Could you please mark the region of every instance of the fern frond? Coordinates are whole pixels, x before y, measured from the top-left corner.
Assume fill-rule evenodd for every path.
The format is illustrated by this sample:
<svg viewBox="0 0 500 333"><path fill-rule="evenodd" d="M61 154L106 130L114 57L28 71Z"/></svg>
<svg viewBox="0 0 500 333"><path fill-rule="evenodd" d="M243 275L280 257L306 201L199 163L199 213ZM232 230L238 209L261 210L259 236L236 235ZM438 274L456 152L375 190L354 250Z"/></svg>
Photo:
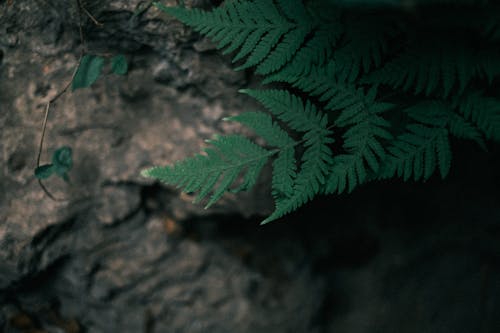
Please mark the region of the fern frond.
<svg viewBox="0 0 500 333"><path fill-rule="evenodd" d="M325 194L351 192L359 185L372 179L398 177L425 181L437 172L444 178L449 173L451 160L449 136L473 140L485 149L485 138L500 141L500 99L469 91L477 86L491 92L500 75L500 30L496 13L489 14L486 5L471 13L455 5L432 7L440 15L420 23L413 15L384 16L387 10L378 11L379 3L367 10L346 5L348 1L260 0L226 0L223 5L211 11L155 5L214 41L223 54L233 53L233 62L238 62L237 70L252 68L254 73L261 74L264 83L282 82L287 89L300 90L303 98L284 90L240 90L261 103L269 112L248 112L225 119L238 122L250 128L267 143L262 147L243 137L235 135L217 137L203 153L166 167L147 169L143 174L198 194L195 202L210 196L207 206L213 205L226 191L245 191L253 186L266 162L272 157L272 193L276 209L263 223L273 221L296 209L320 193ZM342 135L342 146L334 157L332 151L332 127ZM379 86L390 92L383 99L397 104L383 103L376 99ZM426 1L415 4L427 15ZM301 136L301 140L292 140L292 132ZM462 0L458 3L474 3L479 0ZM401 17L408 20L403 28ZM402 106L409 102L415 104L410 107ZM459 15L443 16L449 12ZM440 3L456 3L449 0Z"/></svg>
<svg viewBox="0 0 500 333"><path fill-rule="evenodd" d="M246 112L239 115L223 119L239 122L253 129L255 133L261 137L270 145L279 148L279 153L273 164L272 193L274 198L288 197L292 195L294 180L296 177L296 167L295 150L294 148L297 143L291 138L288 135L280 126L273 122L271 116L262 112Z"/></svg>
<svg viewBox="0 0 500 333"><path fill-rule="evenodd" d="M297 52L290 62L285 65L281 70L264 78L263 83L266 84L273 82L295 82L300 77L311 75L313 68L322 67L332 58L334 48L343 31L338 15L331 21L320 25L310 38Z"/></svg>
<svg viewBox="0 0 500 333"><path fill-rule="evenodd" d="M496 98L483 96L481 92L473 92L466 95L458 101L458 111L468 120L474 123L484 134L487 138L496 141L500 141L500 100Z"/></svg>
<svg viewBox="0 0 500 333"><path fill-rule="evenodd" d="M406 126L406 131L395 139L392 144L388 149L390 153L383 166L380 178L401 177L406 181L412 176L415 181L422 179L426 180L434 173L437 164L442 178L445 178L449 171L451 163L451 151L448 138L449 134L448 127L454 115L450 105L442 101L434 100L430 100L418 103L404 110L404 111L410 118L419 123L411 123Z"/></svg>
<svg viewBox="0 0 500 333"><path fill-rule="evenodd" d="M453 112L450 116L448 127L450 134L458 138L463 139L471 140L477 143L483 150L487 150L485 141L481 132L477 129L475 125L468 121L462 116Z"/></svg>
<svg viewBox="0 0 500 333"><path fill-rule="evenodd" d="M279 152L278 156L273 163L272 193L275 200L280 200L283 198L290 198L294 192L294 183L297 176L297 168L295 155L295 151L293 147L285 147Z"/></svg>
<svg viewBox="0 0 500 333"><path fill-rule="evenodd" d="M297 27L286 34L283 39L261 64L258 65L255 71L257 74L266 75L279 69L289 61L297 51L304 41L307 35L311 32L312 25L301 27Z"/></svg>
<svg viewBox="0 0 500 333"><path fill-rule="evenodd" d="M446 129L437 127L428 127L417 124L412 124L407 126L408 133L399 136L393 144L393 146L388 149L393 158L389 159L388 164L388 172L384 176L388 176L393 177L395 172L398 177L403 177L406 182L412 175L415 180L423 179L426 180L434 173L437 164L442 178L446 177L449 171L451 160L451 151L448 139L448 132Z"/></svg>
<svg viewBox="0 0 500 333"><path fill-rule="evenodd" d="M287 63L304 42L307 36L313 29L315 24L300 0L295 0L284 9L279 10L273 0L233 0L225 2L226 4L211 11L178 7L167 7L160 4L155 4L161 9L214 41L219 49L224 48L223 54L231 53L239 49L238 53L233 57L233 62L248 58L236 69L243 69L257 65L256 72L262 74L266 74L279 69Z"/></svg>
<svg viewBox="0 0 500 333"><path fill-rule="evenodd" d="M332 132L328 129L328 118L309 101L304 102L298 97L285 90L240 90L253 97L265 106L268 111L282 121L293 130L304 132L303 139L305 150L301 159L300 171L296 175L292 191L288 185L274 191L276 210L262 223L267 223L280 217L296 209L314 197L320 190L325 181L325 176L328 171L328 167L332 160L332 153L328 145L334 142L330 136ZM284 151L282 156L278 157L275 167L279 167L281 163L289 165L292 157L292 151ZM285 177L289 178L292 173L289 167L285 173ZM276 184L282 184L280 179Z"/></svg>
<svg viewBox="0 0 500 333"><path fill-rule="evenodd" d="M365 182L369 172L373 174L379 172L380 165L386 156L386 152L380 140L392 140L392 135L388 130L391 124L380 116L382 113L392 109L394 105L387 103L375 103L376 89L372 88L364 99L360 108L356 105L345 108L337 119L335 124L340 127L348 127L348 129L343 135L344 142L343 147L346 153L335 157L328 176L328 180L325 187L324 192L328 194L335 193L339 194L346 190L350 193L357 186Z"/></svg>
<svg viewBox="0 0 500 333"><path fill-rule="evenodd" d="M308 101L304 104L301 98L285 90L272 89L262 90L243 89L239 91L254 98L264 105L269 112L288 125L292 129L297 131L306 132L324 129L328 123L328 119L326 115L316 109L315 105Z"/></svg>
<svg viewBox="0 0 500 333"><path fill-rule="evenodd" d="M439 44L443 41L437 41L428 45L420 46L415 42L400 55L369 75L363 79L363 82L374 84L385 84L390 86L395 89L401 89L406 92L412 90L416 94L424 94L429 97L432 94L447 97L455 86L459 94L463 92L468 84L476 73L475 65L476 57L472 52L470 47L460 44L445 43L446 46Z"/></svg>
<svg viewBox="0 0 500 333"><path fill-rule="evenodd" d="M313 198L320 190L325 181L325 176L328 171L328 165L332 163L332 153L330 149L327 145L333 141L327 136L328 132L324 128L322 132L310 133L308 140L309 144L302 157L302 161L301 168L296 177L291 196L279 196L275 197L275 211L261 223L264 224L277 219L295 210Z"/></svg>
<svg viewBox="0 0 500 333"><path fill-rule="evenodd" d="M323 66L313 67L309 75L302 76L302 75L278 77L279 73L275 76L276 81L286 82L312 96L317 96L320 102L326 102L324 109L333 111L344 109L349 107L353 109L363 109L366 102L366 97L362 88L358 88L353 84L338 81L335 75L336 71L336 63L330 62Z"/></svg>
<svg viewBox="0 0 500 333"><path fill-rule="evenodd" d="M360 74L369 72L372 68L381 66L383 56L387 51L387 39L395 35L395 30L393 25L388 22L385 22L378 17L375 19L373 15L366 17L360 17L346 18L347 22L346 27L346 36L347 44L337 50L334 54L333 58L337 67L337 75L340 81L344 81L353 82Z"/></svg>
<svg viewBox="0 0 500 333"><path fill-rule="evenodd" d="M231 186L242 172L246 170L242 183L238 190L251 188L256 182L259 174L268 159L276 151L269 151L259 146L242 136L231 135L229 136L220 136L213 140L206 141L214 147L205 149L205 155L198 154L193 157L179 161L171 166L150 168L142 172L143 176L157 179L164 183L182 188L184 192L199 192L194 202L199 202L211 192L213 192L206 206L207 208L216 202Z"/></svg>
<svg viewBox="0 0 500 333"><path fill-rule="evenodd" d="M445 127L448 123L450 119L451 112L451 106L443 101L437 100L427 100L411 106L402 111L412 119L422 124L430 126L439 127Z"/></svg>
<svg viewBox="0 0 500 333"><path fill-rule="evenodd" d="M379 178L391 178L395 176L402 177L406 181L412 177L416 181L422 179L427 180L435 171L437 165L442 178L445 178L449 172L451 161L451 151L448 138L448 130L443 127L431 127L420 124L409 124L406 128L406 132L397 137L388 149L389 153L388 158L385 160Z"/></svg>
<svg viewBox="0 0 500 333"><path fill-rule="evenodd" d="M289 0L285 1L281 0L277 0L281 10L289 21L294 22L295 27L286 33L281 41L272 52L270 52L263 62L258 65L255 71L258 74L268 74L279 69L288 62L302 45L308 35L313 29L315 24L302 2L302 0ZM266 2L271 2L274 0L268 0Z"/></svg>
<svg viewBox="0 0 500 333"><path fill-rule="evenodd" d="M410 118L428 126L441 127L447 127L450 134L458 138L467 139L474 141L482 148L486 150L486 146L482 134L475 125L467 120L462 116L453 111L451 105L443 101L427 101L418 104L403 111L410 117Z"/></svg>
<svg viewBox="0 0 500 333"><path fill-rule="evenodd" d="M235 116L223 118L224 121L236 121L252 129L256 134L264 139L271 146L283 148L289 146L293 146L295 142L278 124L273 121L271 116L263 112L245 112Z"/></svg>

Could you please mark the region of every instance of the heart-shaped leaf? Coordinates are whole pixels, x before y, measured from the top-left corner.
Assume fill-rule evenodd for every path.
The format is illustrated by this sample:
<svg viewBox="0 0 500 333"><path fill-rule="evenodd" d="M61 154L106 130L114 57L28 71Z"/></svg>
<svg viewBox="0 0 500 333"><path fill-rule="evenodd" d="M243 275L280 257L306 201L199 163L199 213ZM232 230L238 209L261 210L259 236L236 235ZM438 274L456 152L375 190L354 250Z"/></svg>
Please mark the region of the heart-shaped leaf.
<svg viewBox="0 0 500 333"><path fill-rule="evenodd" d="M72 159L72 149L69 147L65 146L56 150L53 155L52 159L52 163L55 169L55 172L60 176L64 177L64 173L65 174L71 169L73 164Z"/></svg>
<svg viewBox="0 0 500 333"><path fill-rule="evenodd" d="M102 68L104 64L104 58L94 55L84 55L81 60L72 82L72 89L73 91L77 89L91 86L98 78L101 72Z"/></svg>

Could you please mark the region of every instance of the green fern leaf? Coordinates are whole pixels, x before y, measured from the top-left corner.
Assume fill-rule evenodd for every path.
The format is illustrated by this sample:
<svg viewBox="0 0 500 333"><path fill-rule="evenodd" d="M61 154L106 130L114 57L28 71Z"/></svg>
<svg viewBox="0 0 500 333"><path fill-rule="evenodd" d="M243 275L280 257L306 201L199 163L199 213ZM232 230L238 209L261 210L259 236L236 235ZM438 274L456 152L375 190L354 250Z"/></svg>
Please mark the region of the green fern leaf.
<svg viewBox="0 0 500 333"><path fill-rule="evenodd" d="M320 192L321 188L325 181L325 175L328 171L328 165L332 163L331 151L327 145L333 141L327 135L329 134L327 130L323 128L321 132L317 132L310 136L308 142L309 144L302 157L302 161L301 168L295 179L296 179L291 196L278 196L275 200L276 207L274 212L261 223L264 224L279 218L295 210L310 200Z"/></svg>
<svg viewBox="0 0 500 333"><path fill-rule="evenodd" d="M450 134L462 139L468 139L474 141L482 148L486 151L486 146L481 133L474 124L468 121L462 116L452 111L452 106L442 101L426 101L418 104L403 111L414 120L426 125L431 126L443 127L447 126Z"/></svg>
<svg viewBox="0 0 500 333"><path fill-rule="evenodd" d="M380 114L393 108L392 104L374 102L374 93L367 95L365 99L366 104L361 108L355 107L349 107L343 110L340 116L336 121L336 125L342 127L349 127L343 136L344 141L343 148L348 153L336 156L333 162L324 191L326 194L337 193L339 194L346 190L350 192L357 186L365 182L369 172L374 174L379 172L381 163L386 157L386 152L381 142L393 139L389 130L391 124L381 117Z"/></svg>
<svg viewBox="0 0 500 333"><path fill-rule="evenodd" d="M339 81L345 81L352 82L358 78L359 74L368 72L374 67L379 67L382 62L382 58L387 51L387 39L395 35L395 30L392 24L385 22L378 17L374 18L372 14L371 16L351 17L347 17L346 32L345 38L348 42L335 53L333 58L337 65L337 73Z"/></svg>
<svg viewBox="0 0 500 333"><path fill-rule="evenodd" d="M450 42L445 43L441 40L430 40L423 39L421 44L415 41L403 51L401 55L390 61L380 69L375 71L363 79L362 82L373 84L385 84L397 89L401 88L405 91L413 90L416 95L422 93L427 96L434 94L439 96L448 97L452 89L455 87L459 93L463 92L476 73L476 67L474 64L477 60L477 56L472 53L471 48L461 43L454 44Z"/></svg>
<svg viewBox="0 0 500 333"><path fill-rule="evenodd" d="M288 31L285 27L281 29L276 29L267 33L261 40L255 47L248 58L244 65L237 67L236 66L236 70L240 70L254 66L260 63L271 51L278 42L282 36L284 34ZM233 60L236 61L243 57L240 56L241 52ZM245 55L246 53L242 54Z"/></svg>
<svg viewBox="0 0 500 333"><path fill-rule="evenodd" d="M483 96L480 92L473 92L466 95L462 98L458 100L458 111L468 120L474 123L484 134L487 138L499 142L500 140L500 100L495 98Z"/></svg>
<svg viewBox="0 0 500 333"><path fill-rule="evenodd" d="M289 90L299 90L304 99L285 90L241 90L264 105L268 112L248 112L225 119L238 122L252 129L266 144L262 147L245 138L235 135L218 137L204 153L166 167L147 170L143 173L177 186L188 192L197 192L196 202L209 196L208 207L228 191L242 191L253 187L264 165L272 158L272 192L276 209L263 223L273 221L296 209L320 193L325 194L351 192L358 186L372 179L398 177L425 181L437 172L444 178L449 173L451 164L450 135L474 141L485 149L484 138L500 141L500 99L484 96L478 92L470 92L471 87L483 87L489 82L490 88L500 75L499 25L494 13L487 19L483 12L487 7L478 7L478 12L452 17L426 20L402 25L401 17L412 19L413 15L384 16L387 10L379 10L378 5L367 11L346 5L347 1L259 0L228 0L212 11L158 6L212 40L224 54L233 53L233 62L238 62L237 70L252 68L256 74L261 74L264 83L279 82ZM331 149L333 128L341 134L341 145L334 157ZM378 87L389 93L377 101ZM302 138L293 140L291 132ZM438 12L446 8L436 7Z"/></svg>
<svg viewBox="0 0 500 333"><path fill-rule="evenodd" d="M276 71L289 61L303 43L306 37L312 29L312 25L308 23L305 27L300 26L292 30L285 35L282 41L269 55L262 63L257 66L256 73L263 75Z"/></svg>
<svg viewBox="0 0 500 333"><path fill-rule="evenodd" d="M444 127L448 124L450 117L452 111L450 106L446 103L442 101L436 100L431 100L418 103L403 110L410 118L420 123L431 126L440 127Z"/></svg>
<svg viewBox="0 0 500 333"><path fill-rule="evenodd" d="M445 178L449 172L451 159L451 151L448 139L448 129L441 127L430 127L419 124L409 124L406 128L406 132L397 137L388 149L390 155L384 162L380 176L380 178L391 178L395 176L402 177L406 181L413 176L414 180L427 179L435 172L437 163L442 178Z"/></svg>
<svg viewBox="0 0 500 333"><path fill-rule="evenodd" d="M397 137L388 149L390 156L386 161L381 173L381 178L389 178L395 175L403 177L406 182L412 175L414 180L427 179L434 173L437 164L441 175L443 179L449 172L451 161L451 151L448 138L449 134L448 129L455 116L450 105L442 101L434 100L429 100L418 103L404 110L405 114L418 123L411 123L406 126L406 131Z"/></svg>
<svg viewBox="0 0 500 333"><path fill-rule="evenodd" d="M272 121L272 117L266 113L260 112L246 112L232 117L222 118L226 121L236 121L252 129L255 133L261 137L270 145L276 147L283 148L296 145L295 142L279 125Z"/></svg>
<svg viewBox="0 0 500 333"><path fill-rule="evenodd" d="M275 82L293 82L297 81L299 77L308 76L315 67L323 67L332 56L334 48L343 31L343 26L339 23L340 20L337 16L332 18L332 22L323 23L313 34L311 38L300 48L290 62L285 65L282 69L275 73L267 75L262 82L265 84Z"/></svg>
<svg viewBox="0 0 500 333"><path fill-rule="evenodd" d="M288 19L297 22L303 22L309 20L309 17L307 13L307 10L302 1L303 0L277 0L280 9L285 15Z"/></svg>
<svg viewBox="0 0 500 333"><path fill-rule="evenodd" d="M267 57L262 63L258 65L255 72L258 74L267 74L275 71L279 69L290 60L304 42L307 36L313 29L315 25L308 13L301 0L277 0L278 3L282 11L288 19L296 24L295 28L284 35L283 39L279 44ZM269 0L265 2L273 2Z"/></svg>
<svg viewBox="0 0 500 333"><path fill-rule="evenodd" d="M202 34L210 38L216 43L218 48L226 48L222 54L231 53L239 49L238 53L233 57L233 63L247 58L237 69L243 69L257 65L257 72L263 74L278 70L289 61L305 40L307 35L313 30L315 24L305 10L300 10L303 6L300 1L295 0L298 7L294 9L288 8L281 13L276 6L273 0L251 0L247 1L234 0L226 2L226 4L211 11L205 11L198 9L189 9L181 7L167 7L155 2L157 7L180 20Z"/></svg>
<svg viewBox="0 0 500 333"><path fill-rule="evenodd" d="M298 97L285 90L242 90L240 91L251 96L263 104L269 112L288 125L293 130L304 132L303 139L305 150L301 159L300 171L296 174L292 192L288 185L274 191L276 209L263 223L267 223L280 217L296 209L314 197L320 190L325 181L325 176L332 161L332 153L328 145L334 142L330 136L332 132L327 128L328 124L327 116L321 112L309 101L304 102ZM289 165L292 157L292 152L281 152L288 155L279 156L275 165L278 168L280 163ZM289 167L284 175L288 178L295 176ZM282 180L276 180L276 184L281 184Z"/></svg>
<svg viewBox="0 0 500 333"><path fill-rule="evenodd" d="M262 112L247 112L236 116L225 118L225 120L237 121L251 128L270 145L279 148L278 156L273 163L272 194L274 198L288 197L292 195L294 180L296 176L296 165L295 152L294 148L297 143L291 138L288 135L280 126L273 122L271 116Z"/></svg>
<svg viewBox="0 0 500 333"><path fill-rule="evenodd" d="M353 84L341 82L337 80L335 75L336 71L336 64L333 62L329 62L325 66L313 67L310 74L305 76L299 75L292 77L284 77L282 81L289 83L294 87L299 89L313 96L318 96L319 101L327 103L323 109L332 111L341 110L350 107L352 112L356 109L363 109L367 101L363 89L357 87Z"/></svg>
<svg viewBox="0 0 500 333"><path fill-rule="evenodd" d="M471 140L477 143L483 150L487 151L485 140L484 142L483 136L479 130L473 124L468 121L462 116L455 113L450 114L449 124L448 127L450 134L458 138L463 139Z"/></svg>
<svg viewBox="0 0 500 333"><path fill-rule="evenodd" d="M297 131L306 132L317 130L325 128L328 122L327 116L321 112L317 110L315 106L309 100L304 104L301 98L292 94L285 90L270 89L268 90L261 90L243 89L239 91L256 99L267 108L269 112L288 125L292 129Z"/></svg>
<svg viewBox="0 0 500 333"><path fill-rule="evenodd" d="M293 195L294 191L294 182L297 176L297 171L295 155L295 150L291 147L285 147L280 151L278 156L273 163L272 193L273 197L277 200L281 200L283 198L289 198Z"/></svg>
<svg viewBox="0 0 500 333"><path fill-rule="evenodd" d="M365 182L367 173L366 168L360 156L344 154L335 157L333 161L324 192L328 194L336 193L340 194L346 190L350 193L357 186Z"/></svg>
<svg viewBox="0 0 500 333"><path fill-rule="evenodd" d="M254 185L261 170L271 155L276 152L266 150L244 137L236 135L220 136L213 140L207 141L214 147L205 149L205 155L199 154L193 157L177 162L173 166L155 167L142 171L143 176L157 179L164 183L182 188L184 192L199 192L194 202L199 202L211 192L213 192L206 206L207 208L216 202L231 186L242 172L246 170L241 188L248 189Z"/></svg>

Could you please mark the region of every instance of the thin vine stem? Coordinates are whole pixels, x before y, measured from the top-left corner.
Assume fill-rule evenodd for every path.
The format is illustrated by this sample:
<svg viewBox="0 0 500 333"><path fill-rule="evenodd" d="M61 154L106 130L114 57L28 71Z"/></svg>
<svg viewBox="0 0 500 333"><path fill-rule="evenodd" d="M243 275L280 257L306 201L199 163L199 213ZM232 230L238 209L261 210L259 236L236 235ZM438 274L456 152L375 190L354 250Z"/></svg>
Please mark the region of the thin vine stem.
<svg viewBox="0 0 500 333"><path fill-rule="evenodd" d="M82 5L81 0L76 0L77 9L79 21L79 29L80 41L82 49L75 68L72 74L71 78L61 91L60 91L52 98L47 102L45 109L45 113L43 122L41 135L37 157L36 162L36 168L40 167L40 163L47 126L48 119L49 117L51 104L55 103L68 89L73 81L78 70L81 64L82 59L84 55L87 50L83 29L82 10L97 26L102 26L103 24L96 20L84 6ZM42 179L38 179L38 183L46 195L50 198L55 201L62 202L69 200L64 198L59 198L53 195L46 187L43 183Z"/></svg>

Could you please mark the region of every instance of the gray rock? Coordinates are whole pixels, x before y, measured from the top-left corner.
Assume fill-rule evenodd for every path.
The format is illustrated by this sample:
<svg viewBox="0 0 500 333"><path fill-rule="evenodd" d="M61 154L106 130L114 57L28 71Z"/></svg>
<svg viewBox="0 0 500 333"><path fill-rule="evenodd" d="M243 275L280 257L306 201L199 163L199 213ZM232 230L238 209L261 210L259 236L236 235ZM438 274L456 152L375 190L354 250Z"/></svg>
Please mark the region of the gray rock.
<svg viewBox="0 0 500 333"><path fill-rule="evenodd" d="M59 146L68 145L74 149L74 164L69 185L55 178L45 181L45 186L62 201L53 202L44 193L33 176L33 172L45 103L57 94L69 80L77 62L78 46L78 16L71 5L55 2L26 3L15 0L0 19L2 55L0 101L2 110L9 110L0 114L1 132L0 149L1 171L0 278L1 330L14 332L22 328L11 318L27 318L30 327L52 332L67 330L46 314L48 310L90 332L141 332L146 325L150 331L209 331L249 331L250 323L265 322L265 310L253 318L259 304L250 300L247 293L257 281L264 286L267 282L255 271L245 266L214 244L201 244L169 234L164 221L176 221L207 213L201 207L191 204L191 198L160 187L139 176L141 169L154 165L168 164L199 151L203 140L225 130L219 126L220 118L244 108L234 96L243 74L234 74L227 61L214 54L201 57L193 47L198 38L189 30L152 7L138 14L142 1L85 2L85 6L104 26L96 27L84 16L84 33L89 51L101 53L125 53L131 67L127 77L106 75L90 88L67 93L52 105L42 162L48 162L53 151ZM260 186L255 191L238 197L230 195L209 213L225 212L248 216L271 210L266 187ZM14 312L2 311L13 304L20 305ZM159 70L154 64L170 64ZM287 321L283 312L280 322Z"/></svg>

